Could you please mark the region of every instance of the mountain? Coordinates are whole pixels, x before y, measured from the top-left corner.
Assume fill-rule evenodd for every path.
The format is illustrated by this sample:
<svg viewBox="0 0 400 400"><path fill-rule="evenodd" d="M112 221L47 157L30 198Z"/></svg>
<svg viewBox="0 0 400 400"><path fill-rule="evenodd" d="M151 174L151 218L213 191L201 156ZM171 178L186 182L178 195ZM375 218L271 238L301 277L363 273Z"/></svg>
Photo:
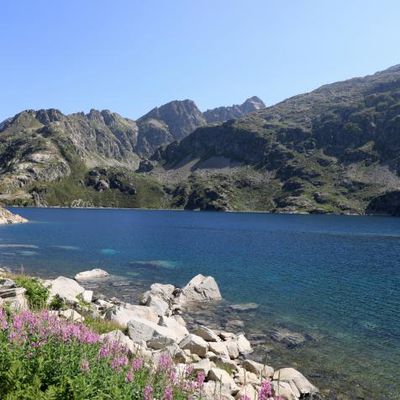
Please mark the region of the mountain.
<svg viewBox="0 0 400 400"><path fill-rule="evenodd" d="M144 157L150 157L159 147L164 146L173 142L182 140L196 129L211 123L223 122L229 119L236 119L255 111L265 107L265 104L257 97L255 96L248 99L242 104L229 107L221 107L202 113L197 106L192 100L186 100L180 101L176 100L155 108L145 115L138 119L137 123L139 128L137 144L137 153Z"/></svg>
<svg viewBox="0 0 400 400"><path fill-rule="evenodd" d="M240 105L235 105L227 107L220 107L213 109L208 110L204 112L204 116L207 122L207 123L224 122L231 119L236 119L244 116L252 112L265 108L265 104L261 99L256 96L253 96Z"/></svg>
<svg viewBox="0 0 400 400"><path fill-rule="evenodd" d="M55 109L47 110L26 110L3 123L0 132L0 200L8 204L69 204L79 195L84 184L86 173L92 168L99 165L114 168L133 170L139 165L140 159L135 150L138 128L135 122L106 110L102 111L92 110L87 114L81 113L66 115Z"/></svg>
<svg viewBox="0 0 400 400"><path fill-rule="evenodd" d="M176 204L184 208L217 209L255 209L286 212L326 212L349 213L380 212L387 210L387 202L374 199L383 197L387 201L400 198L392 194L400 191L400 65L363 78L357 78L324 86L312 92L288 99L274 106L262 109L239 119L214 126L201 127L178 143L173 143L154 156L162 166L154 174L176 177L178 188L175 192Z"/></svg>
<svg viewBox="0 0 400 400"><path fill-rule="evenodd" d="M207 123L202 113L192 100L170 102L152 110L137 121L125 118L116 113L106 110L92 110L88 113L77 113L66 115L55 109L41 110L26 110L0 123L0 201L6 204L35 205L71 205L83 206L87 205L137 207L157 207L169 206L168 197L159 181L148 176L144 177L133 172L140 167L146 169L146 161L152 169L152 165L147 159L160 147L182 139L199 127Z"/></svg>
<svg viewBox="0 0 400 400"><path fill-rule="evenodd" d="M192 100L174 101L156 108L135 121L106 110L66 115L57 110L26 110L0 124L0 201L5 204L33 205L96 206L170 208L210 210L259 210L275 212L334 213L352 214L379 213L400 214L400 65L369 76L351 79L323 86L309 93L298 95L266 108L258 98L250 98L240 106L224 107L202 113ZM247 114L238 118L238 110Z"/></svg>
<svg viewBox="0 0 400 400"><path fill-rule="evenodd" d="M158 147L168 144L174 141L182 139L194 131L198 127L206 125L206 120L201 112L192 100L184 100L182 101L172 101L160 107L156 107L137 121L139 127L139 131L137 147L139 154L146 156L151 156Z"/></svg>

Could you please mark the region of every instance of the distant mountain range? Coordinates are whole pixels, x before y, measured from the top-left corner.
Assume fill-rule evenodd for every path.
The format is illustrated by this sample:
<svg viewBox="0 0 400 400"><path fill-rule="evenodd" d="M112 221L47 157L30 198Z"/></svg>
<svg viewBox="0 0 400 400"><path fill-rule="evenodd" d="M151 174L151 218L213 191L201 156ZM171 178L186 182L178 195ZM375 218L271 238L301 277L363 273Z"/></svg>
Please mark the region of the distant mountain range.
<svg viewBox="0 0 400 400"><path fill-rule="evenodd" d="M154 109L136 121L121 116L113 112L91 110L88 114L80 113L65 115L56 110L24 111L0 124L0 200L5 204L32 205L95 206L172 208L210 210L261 210L274 212L349 213L388 213L400 216L400 65L375 74L323 86L315 91L293 97L268 108L258 97L252 97L241 104L201 112L192 100L174 101Z"/></svg>

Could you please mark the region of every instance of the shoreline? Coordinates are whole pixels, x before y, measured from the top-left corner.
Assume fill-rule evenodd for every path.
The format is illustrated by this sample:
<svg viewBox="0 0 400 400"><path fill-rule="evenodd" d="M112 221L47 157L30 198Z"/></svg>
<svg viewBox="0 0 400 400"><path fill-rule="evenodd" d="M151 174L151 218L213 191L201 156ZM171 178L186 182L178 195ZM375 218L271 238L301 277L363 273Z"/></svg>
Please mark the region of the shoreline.
<svg viewBox="0 0 400 400"><path fill-rule="evenodd" d="M133 211L160 211L197 213L218 214L255 214L278 215L310 216L314 215L321 216L327 216L372 217L379 217L395 218L397 217L389 214L341 213L329 213L307 212L289 212L259 211L255 210L249 211L245 210L241 211L233 210L220 211L200 210L189 210L173 208L138 208L116 207L79 207L57 206L48 206L44 207L38 206L31 206L5 205L4 208L9 209L50 209L73 210L110 210Z"/></svg>
<svg viewBox="0 0 400 400"><path fill-rule="evenodd" d="M57 313L58 317L81 323L93 312L100 318L111 321L121 328L118 334L110 331L110 337L118 336L124 343L132 343L137 351L151 358L157 357L164 352L168 353L177 365L190 365L197 371L203 372L206 377L206 385L214 387L218 381L226 399L238 399L240 394L257 393L263 380L269 380L276 393L290 399L308 398L317 400L321 398L318 389L297 370L289 367L276 370L271 366L257 362L248 357L253 351L251 343L247 340L243 331L237 329L235 333L209 327L199 322L190 325L185 321L191 310L206 304L212 307L222 300L215 278L198 275L182 288L176 288L172 285L154 283L143 295L139 305L127 303L114 297L109 298L93 290L85 289L83 285L111 278L106 271L96 269L75 275L75 279L60 277L52 280L29 277L34 280L38 279L48 289L51 296L57 296L62 299L67 309L61 308ZM21 309L27 304L26 292L18 292ZM0 277L6 272L0 267ZM224 379L219 378L217 374L224 374ZM0 306L3 301L0 289ZM206 399L215 399L212 394ZM148 336L149 328L152 333Z"/></svg>

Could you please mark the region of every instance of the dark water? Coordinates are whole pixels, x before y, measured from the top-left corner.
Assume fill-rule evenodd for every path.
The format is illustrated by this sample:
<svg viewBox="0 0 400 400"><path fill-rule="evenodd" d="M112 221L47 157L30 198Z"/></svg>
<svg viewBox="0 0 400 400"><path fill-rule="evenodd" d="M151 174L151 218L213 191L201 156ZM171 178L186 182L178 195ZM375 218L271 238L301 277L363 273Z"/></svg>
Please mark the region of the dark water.
<svg viewBox="0 0 400 400"><path fill-rule="evenodd" d="M400 219L380 217L201 213L161 211L113 210L19 209L13 210L32 220L29 224L0 227L0 264L17 267L22 265L27 271L41 275L71 275L90 267L102 267L133 285L109 288L116 295L156 281L182 285L197 273L213 275L219 284L224 298L233 303L256 302L261 306L255 311L229 314L226 308L220 311L220 320L243 320L249 335L255 338L262 338L260 348L273 366L296 365L328 394L329 398L400 399ZM308 340L301 346L291 349L270 339L269 334L276 328L287 328L307 335Z"/></svg>

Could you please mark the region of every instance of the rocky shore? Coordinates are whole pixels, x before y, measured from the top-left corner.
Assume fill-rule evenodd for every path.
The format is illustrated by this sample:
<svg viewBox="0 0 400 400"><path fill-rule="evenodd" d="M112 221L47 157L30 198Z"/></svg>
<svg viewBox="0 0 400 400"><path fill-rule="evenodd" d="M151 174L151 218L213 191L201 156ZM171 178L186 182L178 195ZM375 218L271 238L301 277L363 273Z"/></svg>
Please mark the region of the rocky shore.
<svg viewBox="0 0 400 400"><path fill-rule="evenodd" d="M224 330L212 329L204 324L198 324L189 328L185 320L185 316L188 309L207 303L211 305L223 299L214 277L197 275L181 288L168 284L155 283L142 295L139 304L126 303L114 297L110 298L85 288L81 283L109 279L109 275L105 270L96 269L78 273L74 279L61 276L53 280L41 281L49 290L49 304L57 304L59 309L50 311L61 318L83 323L86 318L95 318L113 322L119 328L102 335L102 340L109 340L119 342L128 348L132 354L137 354L150 362L159 358L161 354L168 353L172 358L178 370L190 367L196 372L205 374L205 381L202 395L202 399L256 399L262 380L269 379L275 394L285 400L321 399L318 389L294 368L283 368L275 370L272 366L262 364L251 359L252 345L242 331L230 332ZM28 304L24 288L20 287L11 279L6 277L6 271L0 269L0 306L5 303L13 310L28 309Z"/></svg>
<svg viewBox="0 0 400 400"><path fill-rule="evenodd" d="M11 212L4 208L0 208L0 225L5 224L9 224L24 223L29 221L19 215L11 213Z"/></svg>

